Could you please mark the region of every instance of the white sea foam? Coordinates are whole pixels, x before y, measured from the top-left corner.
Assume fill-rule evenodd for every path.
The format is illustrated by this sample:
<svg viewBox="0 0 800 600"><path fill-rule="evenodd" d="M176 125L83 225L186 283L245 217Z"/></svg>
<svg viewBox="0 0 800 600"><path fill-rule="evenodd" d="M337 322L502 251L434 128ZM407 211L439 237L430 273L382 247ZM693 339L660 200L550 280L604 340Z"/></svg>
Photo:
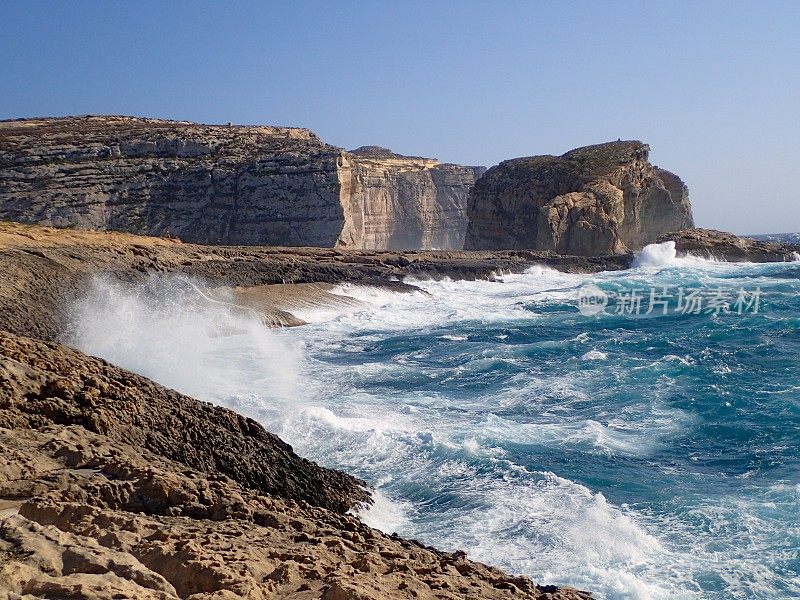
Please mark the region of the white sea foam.
<svg viewBox="0 0 800 600"><path fill-rule="evenodd" d="M372 504L357 513L358 517L366 524L385 533L390 534L400 531L408 527L410 520L409 515L413 510L411 503L407 501L395 500L390 498L381 491L380 487L376 487L372 494Z"/></svg>
<svg viewBox="0 0 800 600"><path fill-rule="evenodd" d="M306 319L317 323L323 320L334 321L333 327L346 331L355 328L369 327L384 330L405 330L439 324L478 321L486 323L533 319L537 316L534 309L537 302L562 300L566 303L573 303L579 286L587 276L560 273L551 269L535 266L523 273L503 275L502 282L485 281L419 280L408 278L405 282L418 286L420 291L404 292L351 284L343 284L335 287L333 293L349 296L362 303L358 309L338 312L332 319L328 312L325 319L302 315ZM460 335L450 334L453 341L462 341Z"/></svg>
<svg viewBox="0 0 800 600"><path fill-rule="evenodd" d="M298 344L275 334L263 325L257 315L237 307L225 297L210 291L198 294L199 284L178 278L153 278L137 285L127 285L110 279L96 278L83 298L70 308L64 341L88 353L102 357L185 393L205 398L252 394L255 385L268 385L273 396L292 397L296 394L297 365L301 351ZM236 363L238 368L228 368L231 363Z"/></svg>
<svg viewBox="0 0 800 600"><path fill-rule="evenodd" d="M676 245L674 241L668 241L658 244L651 244L646 246L639 252L635 258L632 266L635 268L643 268L660 267L673 264L677 256L676 249Z"/></svg>
<svg viewBox="0 0 800 600"><path fill-rule="evenodd" d="M175 388L254 416L308 457L366 478L376 486L373 506L360 513L365 522L384 531L415 537L449 550L464 549L474 558L530 575L542 583L567 583L593 590L598 598L697 598L696 571L718 571L740 598L752 590L737 569L769 587L770 568L747 568L748 557L721 550L708 537L696 536L691 524L669 520L610 502L604 495L552 473L531 471L514 461L513 448L545 448L591 455L602 461L618 456L647 461L666 442L694 428L696 418L661 401L670 388L671 370L692 366L692 359L678 354L649 358L635 369L659 372L659 385L619 406L618 391L593 387L598 368L613 375L618 349L638 333L620 330L604 342L599 332L538 339L526 344L455 343L480 338L460 331L479 324L505 331L492 340L542 320L537 308L558 306L569 319L577 287L587 280L612 281L631 276L631 272L573 275L536 268L527 273L503 276L503 282L416 281L423 291L408 294L345 284L336 290L361 301L361 306L331 312L311 326L277 332L266 329L254 315L231 306L226 298L197 291L180 281L161 280L134 287L99 280L72 311L70 343ZM767 551L771 525L755 506L733 504L703 517L715 527L730 528L743 513L752 536L745 546L754 556ZM428 347L394 355L390 361L357 360L376 344L390 344L404 334L430 334ZM575 371L556 375L525 356L533 350L551 354L592 342L574 355ZM511 372L502 388L485 393L469 392L476 378ZM476 347L452 365L431 352L439 347L461 352L466 345ZM646 270L672 258L668 249L645 264L636 277L657 277ZM691 276L716 277L706 261ZM585 406L594 403L600 409L587 414ZM432 383L406 386L413 379ZM441 386L460 392L451 397ZM684 541L676 548L673 537Z"/></svg>
<svg viewBox="0 0 800 600"><path fill-rule="evenodd" d="M528 573L541 583L563 583L566 572L570 583L582 588L591 587L598 597L637 598L682 598L676 586L687 582L661 583L657 565L669 561L668 552L657 539L645 531L624 512L610 504L602 494L594 494L584 487L550 473L534 473L518 470L517 474L504 480L473 479L464 494L476 497L474 508L466 509L458 519L456 527L444 524L435 531L447 547L466 549L470 558L493 564L503 564L512 571Z"/></svg>

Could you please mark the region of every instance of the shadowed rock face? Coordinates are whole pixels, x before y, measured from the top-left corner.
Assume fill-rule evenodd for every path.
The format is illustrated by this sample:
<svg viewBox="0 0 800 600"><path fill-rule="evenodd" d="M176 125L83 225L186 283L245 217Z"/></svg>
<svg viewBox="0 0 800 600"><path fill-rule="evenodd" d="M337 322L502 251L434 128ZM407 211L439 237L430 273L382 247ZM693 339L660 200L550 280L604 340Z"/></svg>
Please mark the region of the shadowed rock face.
<svg viewBox="0 0 800 600"><path fill-rule="evenodd" d="M596 255L630 252L654 241L662 234L692 227L693 223L687 188L678 176L649 164L649 146L637 141L619 141L576 149L561 156L536 156L505 161L487 171L472 190L469 202L465 249L536 249L576 255Z"/></svg>
<svg viewBox="0 0 800 600"><path fill-rule="evenodd" d="M47 225L116 230L147 235L172 236L190 242L210 244L343 247L359 249L462 249L468 192L483 169L439 164L437 160L401 156L373 146L350 153L325 143L308 129L262 126L214 126L174 121L109 116L0 121L0 218Z"/></svg>

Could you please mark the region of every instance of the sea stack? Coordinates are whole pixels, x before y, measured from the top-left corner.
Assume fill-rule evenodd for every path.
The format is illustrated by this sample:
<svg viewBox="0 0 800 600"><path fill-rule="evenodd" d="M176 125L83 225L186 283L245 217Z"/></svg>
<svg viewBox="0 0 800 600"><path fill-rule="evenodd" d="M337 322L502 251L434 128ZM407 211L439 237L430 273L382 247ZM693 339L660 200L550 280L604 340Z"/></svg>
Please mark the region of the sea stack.
<svg viewBox="0 0 800 600"><path fill-rule="evenodd" d="M537 156L507 160L488 170L472 189L467 212L468 224L464 248L468 250L499 249L535 249L575 255L621 254L636 250L665 234L693 227L693 220L687 187L677 175L649 163L649 146L639 141L618 141L579 148L560 156Z"/></svg>

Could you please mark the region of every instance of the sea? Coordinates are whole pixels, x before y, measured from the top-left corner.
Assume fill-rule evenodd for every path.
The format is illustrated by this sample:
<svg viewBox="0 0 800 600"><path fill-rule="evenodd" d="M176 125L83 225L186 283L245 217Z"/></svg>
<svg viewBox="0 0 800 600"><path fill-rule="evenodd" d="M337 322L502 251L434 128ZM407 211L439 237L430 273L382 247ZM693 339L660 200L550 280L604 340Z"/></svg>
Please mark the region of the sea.
<svg viewBox="0 0 800 600"><path fill-rule="evenodd" d="M405 293L345 284L332 291L360 300L356 307L310 307L298 313L309 325L278 330L266 328L256 315L198 292L203 282L161 278L132 287L100 278L71 310L68 343L183 392L251 416L292 445L298 454L361 477L373 487L373 505L359 512L368 525L450 551L463 549L469 557L546 584L571 585L607 599L780 599L800 597L800 262L768 264L724 263L677 255L671 243L645 247L630 270L571 275L536 266L520 274L497 273L493 281L409 280L418 290Z"/></svg>

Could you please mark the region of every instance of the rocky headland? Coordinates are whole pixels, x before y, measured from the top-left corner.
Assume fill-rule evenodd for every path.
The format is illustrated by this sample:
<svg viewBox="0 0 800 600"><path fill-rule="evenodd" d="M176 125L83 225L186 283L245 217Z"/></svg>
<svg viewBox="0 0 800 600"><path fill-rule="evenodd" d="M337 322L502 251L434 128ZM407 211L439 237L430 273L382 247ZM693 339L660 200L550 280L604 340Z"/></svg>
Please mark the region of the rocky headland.
<svg viewBox="0 0 800 600"><path fill-rule="evenodd" d="M173 237L195 244L302 246L380 250L543 250L568 255L593 256L633 252L662 235L693 227L687 187L678 176L648 163L649 146L638 141L612 142L573 150L561 156L536 156L505 161L490 169L441 163L435 159L400 155L374 145L348 151L326 143L308 129L287 127L216 125L119 116L88 116L0 121L0 218L44 225Z"/></svg>
<svg viewBox="0 0 800 600"><path fill-rule="evenodd" d="M664 234L694 227L687 187L678 176L649 164L649 146L639 141L618 141L575 149L561 156L538 156L508 160L490 169L477 182L470 195L465 249L526 249L546 250L573 255L601 255L636 251Z"/></svg>
<svg viewBox="0 0 800 600"><path fill-rule="evenodd" d="M349 152L326 143L308 129L288 127L215 125L120 116L85 116L79 117L0 121L0 219L67 227L114 230L145 235L173 236L189 243L337 247L356 249L462 249L467 222L466 206L469 190L485 169L440 163L434 159L402 156L375 146Z"/></svg>

